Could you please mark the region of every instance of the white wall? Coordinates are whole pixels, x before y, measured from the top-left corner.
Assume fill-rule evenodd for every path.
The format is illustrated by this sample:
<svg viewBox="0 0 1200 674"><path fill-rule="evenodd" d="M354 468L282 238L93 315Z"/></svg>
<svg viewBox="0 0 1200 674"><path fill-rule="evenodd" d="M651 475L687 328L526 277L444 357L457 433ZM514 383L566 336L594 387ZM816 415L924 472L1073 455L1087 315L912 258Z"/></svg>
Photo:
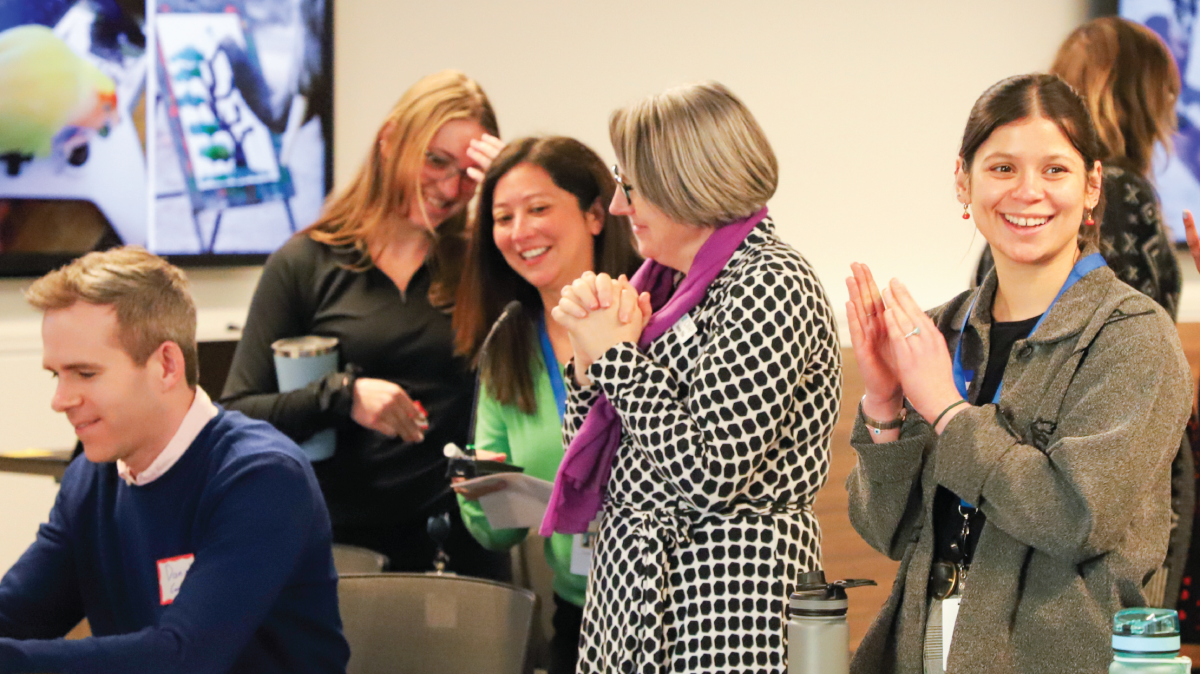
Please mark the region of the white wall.
<svg viewBox="0 0 1200 674"><path fill-rule="evenodd" d="M400 3L341 2L337 8L336 102L337 169L344 180L361 160L380 120L406 86L427 72L454 66L477 78L492 98L505 137L551 132L579 137L608 159L613 155L607 139L607 117L614 108L674 84L702 79L718 79L740 96L757 116L780 159L781 183L770 208L784 236L814 264L837 308L847 299L843 280L852 259L870 263L881 277L900 276L923 304L937 304L959 291L976 256L972 251L973 226L963 221L951 182L954 160L970 106L985 88L1005 76L1046 68L1063 37L1085 17L1086 3L1015 0L1001 3L853 1L695 0L688 2L609 0L596 4L512 0L508 2Z"/></svg>
<svg viewBox="0 0 1200 674"><path fill-rule="evenodd" d="M460 68L479 80L493 99L505 137L548 132L577 136L608 158L607 117L615 107L681 82L716 78L741 96L758 117L780 158L782 184L770 207L785 238L802 251L816 267L836 308L847 299L842 277L853 259L871 264L879 277L900 276L924 305L938 304L962 288L982 242L963 219L952 189L952 167L970 104L986 87L1004 76L1046 68L1058 43L1085 15L1086 1L1011 0L1001 3L878 0L857 2L755 0L670 2L615 0L589 4L532 0L433 2L378 2L335 0L335 178L344 185L361 160L382 117L407 86L424 74L446 67ZM36 316L23 305L16 282L0 282L0 449L71 444L71 430L48 410L51 381L41 370ZM55 487L49 479L0 476L0 569L6 569L29 541L52 501ZM205 337L221 335L226 324L240 322L258 274L253 270L192 272Z"/></svg>

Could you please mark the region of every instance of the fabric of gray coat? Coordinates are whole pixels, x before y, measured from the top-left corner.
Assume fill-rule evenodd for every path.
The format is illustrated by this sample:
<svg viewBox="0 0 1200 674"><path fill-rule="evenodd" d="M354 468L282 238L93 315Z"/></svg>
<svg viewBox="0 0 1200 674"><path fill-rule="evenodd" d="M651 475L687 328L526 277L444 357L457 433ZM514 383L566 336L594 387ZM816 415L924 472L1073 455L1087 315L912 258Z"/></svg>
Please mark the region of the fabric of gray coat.
<svg viewBox="0 0 1200 674"><path fill-rule="evenodd" d="M928 579L933 551L932 502L939 483L983 510L987 517L969 570L947 669L956 674L1103 673L1111 660L1111 617L1123 607L1145 605L1142 586L1164 560L1170 523L1169 464L1177 449L1191 406L1190 372L1173 323L1159 305L1119 280L1104 266L1086 275L1060 297L1035 333L1015 343L1006 366L999 403L971 407L951 419L940 437L912 410L896 442L873 444L860 414L851 438L860 461L847 480L852 525L872 547L902 563L890 596L856 652L851 671L860 674L921 674ZM953 354L974 296L979 295L963 339L963 366L980 372L987 359L992 303L997 285L994 271L978 290L964 293L931 313ZM975 397L983 376L973 380L969 398Z"/></svg>

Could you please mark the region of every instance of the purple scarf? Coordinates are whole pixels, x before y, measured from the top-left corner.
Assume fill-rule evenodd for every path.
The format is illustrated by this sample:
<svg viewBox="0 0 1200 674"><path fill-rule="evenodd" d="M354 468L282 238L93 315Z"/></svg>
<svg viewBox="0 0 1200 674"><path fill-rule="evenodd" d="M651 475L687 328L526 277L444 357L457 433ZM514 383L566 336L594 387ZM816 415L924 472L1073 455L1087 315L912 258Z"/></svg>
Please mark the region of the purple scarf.
<svg viewBox="0 0 1200 674"><path fill-rule="evenodd" d="M550 500L540 531L542 536L549 536L554 532L571 534L584 532L600 510L621 435L621 422L611 404L601 392L567 450L559 468ZM716 229L699 249L687 274L677 290L672 294L673 277L676 271L651 259L646 260L630 281L637 291L649 291L654 312L638 341L637 347L644 352L652 342L665 333L704 298L709 285L725 267L733 253L753 228L767 216L765 207L749 217Z"/></svg>

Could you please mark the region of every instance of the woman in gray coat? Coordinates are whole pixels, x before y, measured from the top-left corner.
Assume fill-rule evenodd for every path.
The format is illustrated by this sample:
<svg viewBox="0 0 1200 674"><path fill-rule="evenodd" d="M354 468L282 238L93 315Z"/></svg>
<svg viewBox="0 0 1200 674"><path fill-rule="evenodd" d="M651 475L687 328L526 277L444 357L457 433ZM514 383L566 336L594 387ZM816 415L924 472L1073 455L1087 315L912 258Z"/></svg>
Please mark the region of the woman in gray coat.
<svg viewBox="0 0 1200 674"><path fill-rule="evenodd" d="M871 673L1096 673L1108 671L1111 616L1121 608L1145 604L1143 585L1164 560L1169 527L1169 469L1190 409L1189 371L1172 322L1158 305L1117 279L1094 246L1103 205L1098 143L1084 103L1063 81L1052 75L1025 75L1004 80L983 93L969 115L956 170L956 195L989 245L996 267L980 286L925 315L897 280L879 293L866 265L851 265L849 328L866 389L851 438L860 460L847 482L852 523L869 544L902 563L891 595L854 657L854 672Z"/></svg>

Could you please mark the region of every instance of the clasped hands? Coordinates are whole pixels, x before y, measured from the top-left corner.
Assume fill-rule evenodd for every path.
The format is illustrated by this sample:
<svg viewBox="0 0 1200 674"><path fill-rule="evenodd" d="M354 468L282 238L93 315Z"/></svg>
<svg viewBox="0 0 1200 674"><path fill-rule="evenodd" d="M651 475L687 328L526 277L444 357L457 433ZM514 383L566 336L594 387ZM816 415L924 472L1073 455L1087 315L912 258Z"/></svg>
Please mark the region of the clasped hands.
<svg viewBox="0 0 1200 674"><path fill-rule="evenodd" d="M920 415L932 424L952 404L962 399L953 379L951 358L944 338L932 320L922 311L902 283L894 278L881 294L869 268L862 263L851 263L852 276L846 279L850 300L846 306L851 339L866 391L863 401L863 412L870 417L884 422L898 416L906 398ZM969 406L959 404L944 415L935 429L939 434L952 417ZM877 439L884 442L898 437L898 431L888 431Z"/></svg>
<svg viewBox="0 0 1200 674"><path fill-rule="evenodd" d="M624 342L637 342L652 314L649 293L639 293L623 274L615 279L605 273L595 274L589 270L569 285L563 287L558 305L551 310L552 318L568 331L574 355L576 382L583 386L591 385L586 374L588 367L614 345Z"/></svg>

